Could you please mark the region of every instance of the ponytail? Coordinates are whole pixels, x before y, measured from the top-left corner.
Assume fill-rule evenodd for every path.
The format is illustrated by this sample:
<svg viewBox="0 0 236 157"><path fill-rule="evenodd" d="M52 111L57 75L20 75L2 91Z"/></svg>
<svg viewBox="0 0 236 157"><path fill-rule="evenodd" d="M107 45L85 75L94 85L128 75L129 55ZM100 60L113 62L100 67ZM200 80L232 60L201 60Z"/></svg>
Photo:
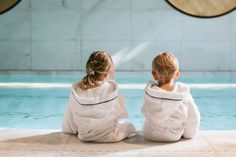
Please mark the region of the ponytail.
<svg viewBox="0 0 236 157"><path fill-rule="evenodd" d="M93 87L95 84L95 82L93 78L88 74L87 75L83 77L83 78L79 84L79 87L83 90L89 89Z"/></svg>
<svg viewBox="0 0 236 157"><path fill-rule="evenodd" d="M96 86L98 81L103 81L105 75L107 75L109 71L112 64L113 64L112 61L111 57L105 52L103 51L94 51L90 56L88 62L87 60L86 69L86 73L87 73L80 82L79 84L79 88L80 88L83 90L89 89L94 87Z"/></svg>

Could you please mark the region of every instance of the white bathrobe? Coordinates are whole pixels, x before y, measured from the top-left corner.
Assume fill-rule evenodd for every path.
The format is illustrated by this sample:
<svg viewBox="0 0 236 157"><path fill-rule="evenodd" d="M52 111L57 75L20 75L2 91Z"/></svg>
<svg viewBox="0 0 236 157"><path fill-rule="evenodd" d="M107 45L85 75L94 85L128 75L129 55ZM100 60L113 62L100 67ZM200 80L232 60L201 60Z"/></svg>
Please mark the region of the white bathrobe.
<svg viewBox="0 0 236 157"><path fill-rule="evenodd" d="M77 134L78 138L83 141L106 142L115 142L120 141L127 137L134 131L135 131L133 125L129 124L120 124L119 120L123 118L127 118L128 114L126 110L123 98L119 95L118 90L117 84L113 81L108 81L95 88L85 90L79 89L75 89L79 83L74 83L72 86L72 90L69 99L67 110L65 111L63 124L62 131L66 133Z"/></svg>
<svg viewBox="0 0 236 157"><path fill-rule="evenodd" d="M142 108L142 112L145 118L143 130L144 138L154 141L175 141L179 140L182 136L185 138L193 138L197 132L199 128L200 120L200 116L199 111L189 91L189 88L184 84L179 82L175 83L173 91L167 91L159 88L155 82L150 81L145 88L144 103Z"/></svg>

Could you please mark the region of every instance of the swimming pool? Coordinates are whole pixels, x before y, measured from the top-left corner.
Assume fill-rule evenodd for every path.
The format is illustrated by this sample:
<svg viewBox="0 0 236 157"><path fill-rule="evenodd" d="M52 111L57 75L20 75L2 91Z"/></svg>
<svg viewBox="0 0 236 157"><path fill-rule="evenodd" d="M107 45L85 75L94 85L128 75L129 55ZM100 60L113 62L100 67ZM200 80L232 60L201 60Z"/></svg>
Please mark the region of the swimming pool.
<svg viewBox="0 0 236 157"><path fill-rule="evenodd" d="M8 75L2 74L0 77L0 128L18 128L41 129L60 129L64 111L67 104L67 99L70 92L69 87L71 83L80 79L82 75ZM201 130L236 130L236 77L224 76L184 76L179 80L188 83L191 88L191 92L200 110L202 119L201 120ZM137 129L142 129L143 117L140 113L141 105L142 107L143 89L145 84L151 77L146 73L134 74L127 76L128 73L124 74L117 73L116 80L120 87L121 94L125 96L127 107L129 114L129 118L127 121L134 123Z"/></svg>

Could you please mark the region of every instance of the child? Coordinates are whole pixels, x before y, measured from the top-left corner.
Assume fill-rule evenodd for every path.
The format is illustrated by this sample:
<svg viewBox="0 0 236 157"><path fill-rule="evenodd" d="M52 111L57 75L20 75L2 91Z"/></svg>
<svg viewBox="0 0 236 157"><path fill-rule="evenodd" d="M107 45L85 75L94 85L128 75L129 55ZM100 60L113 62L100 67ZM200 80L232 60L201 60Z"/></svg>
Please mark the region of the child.
<svg viewBox="0 0 236 157"><path fill-rule="evenodd" d="M67 109L65 113L63 122L62 131L66 133L77 134L78 138L82 141L107 142L117 142L134 135L135 130L132 124L120 124L119 120L128 116L125 106L123 98L119 95L118 88L117 84L111 80L114 76L114 66L111 58L106 52L100 51L96 51L91 54L87 62L86 66L86 70L87 74L79 83L74 83L72 86L71 92Z"/></svg>
<svg viewBox="0 0 236 157"><path fill-rule="evenodd" d="M174 82L179 76L179 64L177 59L172 53L164 52L155 57L152 63L152 75L154 79L157 83L150 81L145 88L144 103L142 108L142 112L145 118L144 126L143 131L144 138L154 141L178 141L182 136L185 138L193 138L196 134L199 128L200 120L200 116L199 111L190 93L189 89L187 85L179 82L175 83Z"/></svg>

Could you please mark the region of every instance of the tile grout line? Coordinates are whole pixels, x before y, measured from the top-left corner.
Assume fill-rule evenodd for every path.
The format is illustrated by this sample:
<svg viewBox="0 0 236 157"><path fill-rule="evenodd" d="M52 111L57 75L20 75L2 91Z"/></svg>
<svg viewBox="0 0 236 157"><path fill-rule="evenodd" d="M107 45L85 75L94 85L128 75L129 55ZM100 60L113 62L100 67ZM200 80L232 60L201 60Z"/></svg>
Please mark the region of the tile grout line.
<svg viewBox="0 0 236 157"><path fill-rule="evenodd" d="M216 156L217 157L219 157L216 150L213 146L208 140L204 134L203 133L202 131L201 134L204 139L210 146L214 152Z"/></svg>
<svg viewBox="0 0 236 157"><path fill-rule="evenodd" d="M63 148L61 153L59 154L62 156L65 150L65 149L69 142L72 136L70 134L69 137L66 143Z"/></svg>

